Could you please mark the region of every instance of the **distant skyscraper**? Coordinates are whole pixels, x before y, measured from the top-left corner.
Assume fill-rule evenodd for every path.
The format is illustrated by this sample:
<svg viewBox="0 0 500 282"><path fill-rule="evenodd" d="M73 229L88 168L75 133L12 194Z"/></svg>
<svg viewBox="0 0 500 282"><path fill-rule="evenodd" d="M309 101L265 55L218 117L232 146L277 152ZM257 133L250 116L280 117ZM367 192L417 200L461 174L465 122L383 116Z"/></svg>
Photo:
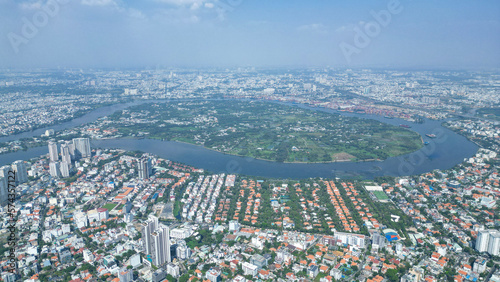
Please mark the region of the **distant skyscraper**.
<svg viewBox="0 0 500 282"><path fill-rule="evenodd" d="M149 178L152 171L151 164L149 159L144 157L138 160L138 177L141 179L147 179Z"/></svg>
<svg viewBox="0 0 500 282"><path fill-rule="evenodd" d="M51 176L54 177L58 178L60 177L60 173L59 162L50 162L49 167L49 171Z"/></svg>
<svg viewBox="0 0 500 282"><path fill-rule="evenodd" d="M0 181L3 181L5 189L8 189L8 179L9 171L12 170L11 166L5 165L1 167L0 168Z"/></svg>
<svg viewBox="0 0 500 282"><path fill-rule="evenodd" d="M15 171L16 175L16 183L20 184L24 183L28 181L28 176L25 162L21 160L18 160L12 163L12 169Z"/></svg>
<svg viewBox="0 0 500 282"><path fill-rule="evenodd" d="M10 166L6 165L1 167L0 168L0 205L4 205L7 204L8 196L8 179L9 171L13 169Z"/></svg>
<svg viewBox="0 0 500 282"><path fill-rule="evenodd" d="M90 143L89 138L76 138L72 140L75 148L75 154L79 155L80 157L85 158L90 157L91 155Z"/></svg>
<svg viewBox="0 0 500 282"><path fill-rule="evenodd" d="M68 141L67 143L68 145L69 150L72 160L76 159L75 158L75 146L73 142Z"/></svg>
<svg viewBox="0 0 500 282"><path fill-rule="evenodd" d="M58 154L57 143L53 142L54 141L49 141L48 145L49 153L49 157L51 162L55 162L58 161Z"/></svg>
<svg viewBox="0 0 500 282"><path fill-rule="evenodd" d="M60 172L62 177L67 178L65 177L69 177L70 173L70 164L64 161L63 161L59 163Z"/></svg>
<svg viewBox="0 0 500 282"><path fill-rule="evenodd" d="M7 204L8 196L8 181L9 171L13 170L12 169L11 166L6 165L1 167L0 168L0 205L4 205Z"/></svg>
<svg viewBox="0 0 500 282"><path fill-rule="evenodd" d="M153 252L153 261L156 266L159 266L164 264L170 262L170 247L169 228L161 224L152 235L154 245Z"/></svg>
<svg viewBox="0 0 500 282"><path fill-rule="evenodd" d="M68 143L65 143L61 144L61 158L62 162L66 162L71 168L71 156L70 149L68 145Z"/></svg>
<svg viewBox="0 0 500 282"><path fill-rule="evenodd" d="M7 178L9 174L8 172L13 169L10 167L12 166L7 165L3 165L5 166L0 167L0 176L3 177Z"/></svg>
<svg viewBox="0 0 500 282"><path fill-rule="evenodd" d="M144 250L147 255L152 255L153 251L153 243L151 235L157 228L158 226L158 220L155 216L150 216L148 220L144 223L142 225L142 235Z"/></svg>
<svg viewBox="0 0 500 282"><path fill-rule="evenodd" d="M146 222L142 224L142 236L144 247L144 251L146 255L150 255L153 263L158 266L171 261L170 250L170 244L169 229L167 226L158 223L158 218L154 216L150 216Z"/></svg>
<svg viewBox="0 0 500 282"><path fill-rule="evenodd" d="M149 226L150 222L147 221L141 224L142 228L141 230L142 236L142 240L144 252L147 256L148 255L151 253L151 244L149 236L150 232L149 234L150 227Z"/></svg>
<svg viewBox="0 0 500 282"><path fill-rule="evenodd" d="M476 241L475 248L478 252L486 252L490 254L490 255L497 256L500 254L500 231L491 229L493 230L480 230L477 237Z"/></svg>
<svg viewBox="0 0 500 282"><path fill-rule="evenodd" d="M7 203L8 197L8 190L6 182L4 177L0 177L0 205L4 205Z"/></svg>
<svg viewBox="0 0 500 282"><path fill-rule="evenodd" d="M498 256L500 253L500 231L496 230L490 230L490 233L488 245L488 253L493 256Z"/></svg>

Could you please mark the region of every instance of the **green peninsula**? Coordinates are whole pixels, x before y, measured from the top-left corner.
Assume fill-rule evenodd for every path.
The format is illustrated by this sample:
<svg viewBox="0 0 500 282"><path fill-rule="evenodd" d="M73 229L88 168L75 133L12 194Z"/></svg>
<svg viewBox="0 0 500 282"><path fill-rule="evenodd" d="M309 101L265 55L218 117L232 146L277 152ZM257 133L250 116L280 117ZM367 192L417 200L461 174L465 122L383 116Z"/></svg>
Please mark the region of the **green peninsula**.
<svg viewBox="0 0 500 282"><path fill-rule="evenodd" d="M286 105L261 101L225 101L199 101L144 104L132 107L109 116L105 121L98 125L101 129L116 133L122 136L146 136L150 138L185 142L199 145L224 153L280 162L322 162L380 160L415 151L423 146L420 136L412 131L373 120L348 117Z"/></svg>

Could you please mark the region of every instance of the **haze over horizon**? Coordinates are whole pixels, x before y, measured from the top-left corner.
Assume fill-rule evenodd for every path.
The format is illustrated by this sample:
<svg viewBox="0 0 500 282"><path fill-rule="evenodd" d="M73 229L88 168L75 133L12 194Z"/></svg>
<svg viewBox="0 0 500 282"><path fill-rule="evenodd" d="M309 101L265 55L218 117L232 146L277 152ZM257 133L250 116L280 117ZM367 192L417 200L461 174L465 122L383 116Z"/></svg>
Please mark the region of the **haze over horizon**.
<svg viewBox="0 0 500 282"><path fill-rule="evenodd" d="M473 68L500 68L500 1L410 1L406 0L362 1L316 1L206 0L152 0L138 1L116 0L62 0L56 1L26 0L20 1L0 0L0 68L65 67L120 68L126 67L163 66L187 67L276 66L388 67ZM361 45L355 43L360 29L368 40ZM390 18L381 16L377 21L376 15L386 15L389 10Z"/></svg>

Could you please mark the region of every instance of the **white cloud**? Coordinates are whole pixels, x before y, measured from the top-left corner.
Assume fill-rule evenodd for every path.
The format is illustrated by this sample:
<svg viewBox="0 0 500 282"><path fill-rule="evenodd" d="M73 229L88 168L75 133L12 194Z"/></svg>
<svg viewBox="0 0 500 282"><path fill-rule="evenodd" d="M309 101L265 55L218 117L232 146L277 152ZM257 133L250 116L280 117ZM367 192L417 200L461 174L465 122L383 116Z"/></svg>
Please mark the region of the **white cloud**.
<svg viewBox="0 0 500 282"><path fill-rule="evenodd" d="M176 24L181 23L189 24L198 23L205 23L210 24L216 21L223 21L226 13L230 11L231 8L225 9L218 4L217 3L218 0L149 0L155 2L164 4L154 10L154 14L152 18L161 20L165 22L176 23Z"/></svg>
<svg viewBox="0 0 500 282"><path fill-rule="evenodd" d="M327 28L325 25L319 23L315 23L313 24L303 25L298 27L297 29L298 31L313 32L317 33L324 34L328 33Z"/></svg>
<svg viewBox="0 0 500 282"><path fill-rule="evenodd" d="M200 4L196 2L197 3L193 3L190 8L192 10L198 10L200 8Z"/></svg>
<svg viewBox="0 0 500 282"><path fill-rule="evenodd" d="M159 10L153 15L153 19L159 22L173 24L193 24L198 23L202 20L196 13L196 12L190 9L186 8L178 9L180 8L171 8L167 9L163 9Z"/></svg>
<svg viewBox="0 0 500 282"><path fill-rule="evenodd" d="M341 26L335 29L335 32L341 34L350 34L357 25L352 23L350 23ZM358 26L364 26L366 23L364 21L360 21L359 23L358 21Z"/></svg>
<svg viewBox="0 0 500 282"><path fill-rule="evenodd" d="M81 4L89 6L105 6L112 5L116 6L118 4L113 0L82 0L81 3Z"/></svg>
<svg viewBox="0 0 500 282"><path fill-rule="evenodd" d="M128 9L128 14L131 18L142 19L146 19L147 17L139 10L131 8Z"/></svg>
<svg viewBox="0 0 500 282"><path fill-rule="evenodd" d="M195 15L192 15L189 19L189 23L196 23L200 21L199 17Z"/></svg>
<svg viewBox="0 0 500 282"><path fill-rule="evenodd" d="M21 3L19 5L21 9L26 10L33 10L40 9L42 6L42 1L40 0L36 1L32 1Z"/></svg>
<svg viewBox="0 0 500 282"><path fill-rule="evenodd" d="M200 5L207 1L203 0L157 0L155 1L160 2L172 5L179 6L191 6L195 4Z"/></svg>
<svg viewBox="0 0 500 282"><path fill-rule="evenodd" d="M342 33L352 28L353 27L349 27L346 25L342 25L344 26L341 26L336 29L335 28L335 32L340 33Z"/></svg>

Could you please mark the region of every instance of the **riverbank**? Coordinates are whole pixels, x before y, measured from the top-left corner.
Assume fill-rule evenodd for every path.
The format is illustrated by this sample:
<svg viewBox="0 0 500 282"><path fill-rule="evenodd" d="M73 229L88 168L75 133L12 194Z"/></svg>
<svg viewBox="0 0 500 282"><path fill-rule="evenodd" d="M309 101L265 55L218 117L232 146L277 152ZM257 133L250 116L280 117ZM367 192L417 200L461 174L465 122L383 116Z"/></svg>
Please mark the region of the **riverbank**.
<svg viewBox="0 0 500 282"><path fill-rule="evenodd" d="M77 111L70 117L52 122L40 125L33 126L26 130L12 132L11 134L5 135L0 135L0 139L7 138L21 134L28 133L32 132L36 130L47 130L52 129L51 127L65 123L74 120L101 108L121 104L123 103L110 103L98 104L90 105L91 108L86 110L81 110Z"/></svg>

